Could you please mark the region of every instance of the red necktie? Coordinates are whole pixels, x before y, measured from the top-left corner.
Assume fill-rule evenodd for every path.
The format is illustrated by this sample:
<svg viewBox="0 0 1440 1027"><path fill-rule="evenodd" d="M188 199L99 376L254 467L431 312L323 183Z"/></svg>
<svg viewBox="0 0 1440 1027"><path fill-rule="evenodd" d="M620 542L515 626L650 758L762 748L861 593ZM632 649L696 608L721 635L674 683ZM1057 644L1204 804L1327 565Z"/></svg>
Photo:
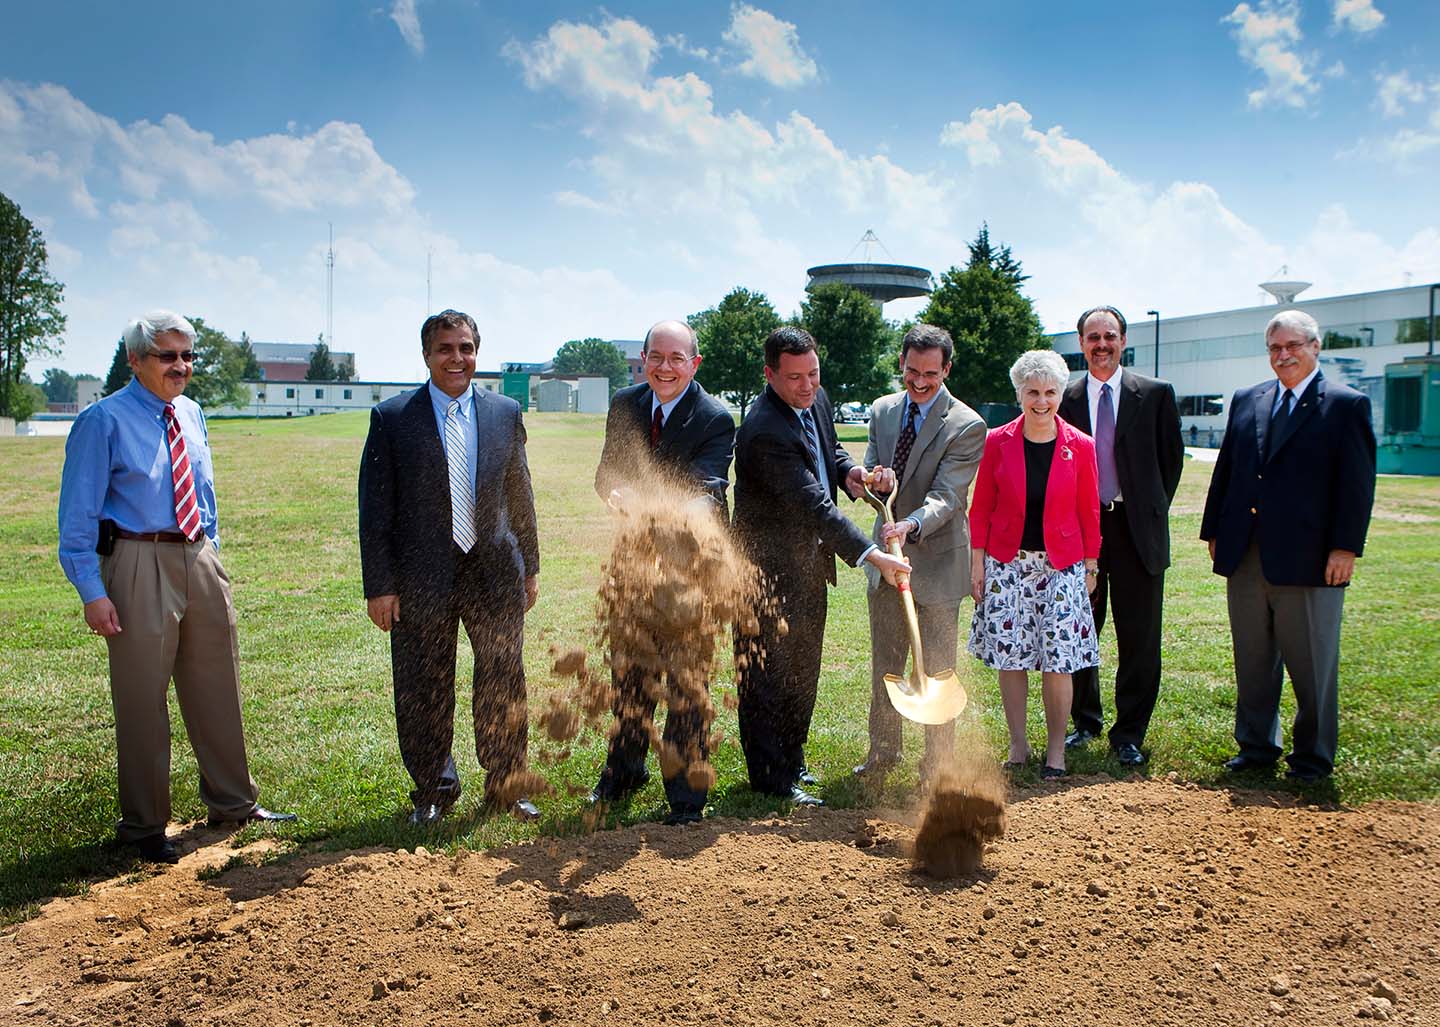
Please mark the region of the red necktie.
<svg viewBox="0 0 1440 1027"><path fill-rule="evenodd" d="M180 532L191 542L198 539L202 531L201 521L195 491L195 484L183 434L181 430L172 405L167 404L164 409L171 463L176 520Z"/></svg>
<svg viewBox="0 0 1440 1027"><path fill-rule="evenodd" d="M658 447L664 420L663 407L657 406L655 410L651 426L650 437L650 443L652 450Z"/></svg>

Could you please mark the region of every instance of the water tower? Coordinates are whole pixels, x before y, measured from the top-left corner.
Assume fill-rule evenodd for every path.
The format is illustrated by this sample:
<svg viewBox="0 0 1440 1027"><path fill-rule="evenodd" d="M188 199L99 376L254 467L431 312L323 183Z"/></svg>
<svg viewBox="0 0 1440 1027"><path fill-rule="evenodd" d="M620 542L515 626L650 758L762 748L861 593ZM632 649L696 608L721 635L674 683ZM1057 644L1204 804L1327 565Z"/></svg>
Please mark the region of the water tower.
<svg viewBox="0 0 1440 1027"><path fill-rule="evenodd" d="M877 247L884 252L884 247L872 230L867 230L855 248L864 247L863 262L820 265L808 269L807 291L822 285L838 283L850 286L865 294L878 307L891 300L927 296L934 289L929 269L891 263L877 263L872 261L873 250Z"/></svg>

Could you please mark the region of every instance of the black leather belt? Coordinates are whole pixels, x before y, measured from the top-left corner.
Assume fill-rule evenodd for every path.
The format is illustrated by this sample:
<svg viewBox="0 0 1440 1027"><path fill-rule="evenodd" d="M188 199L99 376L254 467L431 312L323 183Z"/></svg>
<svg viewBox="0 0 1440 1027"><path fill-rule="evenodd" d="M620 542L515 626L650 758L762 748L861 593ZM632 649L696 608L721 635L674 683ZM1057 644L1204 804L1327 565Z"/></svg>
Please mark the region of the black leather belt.
<svg viewBox="0 0 1440 1027"><path fill-rule="evenodd" d="M1102 512L1113 512L1123 507L1123 500L1114 500L1107 504L1102 503L1101 508Z"/></svg>
<svg viewBox="0 0 1440 1027"><path fill-rule="evenodd" d="M116 527L114 536L120 539L181 544L188 544L189 540L182 533L169 531L142 533L130 531Z"/></svg>

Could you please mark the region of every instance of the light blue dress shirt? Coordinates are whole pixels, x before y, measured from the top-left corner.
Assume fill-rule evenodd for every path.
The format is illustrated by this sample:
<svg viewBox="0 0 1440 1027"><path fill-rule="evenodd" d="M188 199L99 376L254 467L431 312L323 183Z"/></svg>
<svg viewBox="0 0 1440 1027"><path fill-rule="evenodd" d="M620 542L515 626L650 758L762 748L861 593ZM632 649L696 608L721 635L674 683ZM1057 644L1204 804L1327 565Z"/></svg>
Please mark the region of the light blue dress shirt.
<svg viewBox="0 0 1440 1027"><path fill-rule="evenodd" d="M124 530L143 533L177 531L172 470L164 414L165 402L134 379L124 388L85 409L78 416L67 438L58 513L60 562L63 570L85 604L106 596L96 548L99 522L107 518ZM187 447L203 531L218 550L219 546L212 463L204 417L199 405L182 395L173 404Z"/></svg>
<svg viewBox="0 0 1440 1027"><path fill-rule="evenodd" d="M670 401L665 403L659 402L658 397L654 395L652 389L651 421L653 422L654 414L657 407L663 411L662 420L662 425L668 424L673 410L684 397L691 387L687 385L687 389Z"/></svg>
<svg viewBox="0 0 1440 1027"><path fill-rule="evenodd" d="M915 419L915 432L918 439L929 412L938 399L940 394L938 390L925 404L917 404L917 411ZM913 526L909 533L909 541L918 541L918 536L921 526L919 518L912 515L903 519L909 521ZM902 408L901 425L902 432L909 415L909 406L913 401L907 392Z"/></svg>
<svg viewBox="0 0 1440 1027"><path fill-rule="evenodd" d="M427 385L434 408L440 440L446 449L447 463L450 458L445 432L447 412L451 401L459 400L458 416L461 422L462 432L465 439L467 470L471 493L475 495L478 454L478 437L474 415L475 399L473 385L458 397L451 398L431 382Z"/></svg>

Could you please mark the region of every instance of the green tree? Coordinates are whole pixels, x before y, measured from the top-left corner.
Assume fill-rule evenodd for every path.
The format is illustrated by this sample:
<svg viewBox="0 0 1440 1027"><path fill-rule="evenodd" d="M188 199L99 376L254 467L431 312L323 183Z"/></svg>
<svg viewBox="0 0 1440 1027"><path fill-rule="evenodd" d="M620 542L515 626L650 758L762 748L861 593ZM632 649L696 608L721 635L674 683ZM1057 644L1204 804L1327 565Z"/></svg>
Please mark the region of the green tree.
<svg viewBox="0 0 1440 1027"><path fill-rule="evenodd" d="M350 381L354 379L355 374L353 361L353 357L345 357L335 361L336 375L336 381Z"/></svg>
<svg viewBox="0 0 1440 1027"><path fill-rule="evenodd" d="M697 334L699 350L704 359L696 376L704 388L731 401L744 413L752 399L759 395L765 385L763 345L765 339L782 321L765 294L737 287L722 299L719 305L690 316L687 320Z"/></svg>
<svg viewBox="0 0 1440 1027"><path fill-rule="evenodd" d="M44 373L41 387L49 403L75 403L78 398L78 386L77 379L68 372L57 368L49 368Z"/></svg>
<svg viewBox="0 0 1440 1027"><path fill-rule="evenodd" d="M629 365L620 349L613 344L598 338L591 337L581 340L571 340L562 345L555 356L553 367L556 372L563 374L582 374L605 375L609 380L611 394L630 383Z"/></svg>
<svg viewBox="0 0 1440 1027"><path fill-rule="evenodd" d="M64 286L51 278L47 266L48 258L43 236L8 197L0 193L0 415L18 416L21 402L33 402L33 385L23 374L28 357L56 353L67 322L60 310Z"/></svg>
<svg viewBox="0 0 1440 1027"><path fill-rule="evenodd" d="M102 397L110 395L125 387L132 377L132 372L128 362L126 345L123 336L118 342L102 391Z"/></svg>
<svg viewBox="0 0 1440 1027"><path fill-rule="evenodd" d="M869 402L889 390L894 374L892 346L893 333L874 303L861 292L847 285L836 283L819 286L811 291L803 302L797 323L815 338L822 366L822 384L835 407L850 401Z"/></svg>
<svg viewBox="0 0 1440 1027"><path fill-rule="evenodd" d="M972 405L984 402L1013 402L1014 390L1008 378L1009 365L1025 350L1050 348L1030 300L1019 291L1019 282L1024 280L1019 262L1009 255L1009 247L1001 247L1002 261L990 247L987 231L984 227L971 248L973 258L966 268L951 267L943 276L917 320L944 328L951 334L955 348L952 373L947 384L952 392Z"/></svg>
<svg viewBox="0 0 1440 1027"><path fill-rule="evenodd" d="M988 222L982 222L982 226L973 242L968 244L969 256L968 267L989 266L1012 284L1018 286L1030 277L1022 273L1021 265L1012 255L1010 247L1003 245L996 250L989 241Z"/></svg>
<svg viewBox="0 0 1440 1027"><path fill-rule="evenodd" d="M247 333L242 331L239 347L242 358L244 362L241 371L241 380L252 381L261 380L261 368L254 351L252 343Z"/></svg>
<svg viewBox="0 0 1440 1027"><path fill-rule="evenodd" d="M242 383L244 359L240 346L218 329L210 327L199 317L188 318L196 331L194 373L185 395L209 410L227 406L245 406L249 400L249 393Z"/></svg>
<svg viewBox="0 0 1440 1027"><path fill-rule="evenodd" d="M338 378L336 365L331 355L329 347L323 340L323 335L311 352L310 362L305 375L305 380L312 381L334 381Z"/></svg>

